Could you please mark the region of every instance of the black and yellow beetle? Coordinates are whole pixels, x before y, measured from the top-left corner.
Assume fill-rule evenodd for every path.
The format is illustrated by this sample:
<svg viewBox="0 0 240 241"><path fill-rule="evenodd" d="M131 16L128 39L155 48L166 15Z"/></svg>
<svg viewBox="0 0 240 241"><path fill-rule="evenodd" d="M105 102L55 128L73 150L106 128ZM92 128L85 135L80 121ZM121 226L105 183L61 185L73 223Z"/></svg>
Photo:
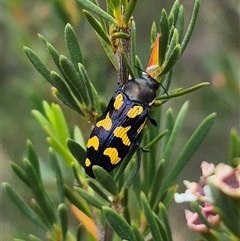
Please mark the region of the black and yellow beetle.
<svg viewBox="0 0 240 241"><path fill-rule="evenodd" d="M125 157L133 143L138 145L137 137L144 127L148 117L152 124L156 126L157 124L155 120L150 116L148 114L149 109L155 101L157 91L159 87L160 83L158 82L148 74L144 73L141 77L129 80L126 84L121 87L120 84L118 87L110 101L105 111L93 129L87 144L87 152L85 162L85 171L89 176L95 178L91 167L94 165L100 166L108 172L114 169Z"/></svg>

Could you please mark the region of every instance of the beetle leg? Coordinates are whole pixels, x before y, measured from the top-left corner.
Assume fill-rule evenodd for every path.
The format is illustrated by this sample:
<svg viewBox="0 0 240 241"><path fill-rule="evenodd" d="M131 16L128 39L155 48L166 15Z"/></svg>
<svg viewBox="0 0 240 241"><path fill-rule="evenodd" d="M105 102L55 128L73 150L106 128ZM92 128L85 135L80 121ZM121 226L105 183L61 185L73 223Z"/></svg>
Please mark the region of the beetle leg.
<svg viewBox="0 0 240 241"><path fill-rule="evenodd" d="M136 137L134 140L134 144L137 145L135 146L141 149L141 151L146 152L150 152L150 150L149 149L145 149L142 147L140 145Z"/></svg>
<svg viewBox="0 0 240 241"><path fill-rule="evenodd" d="M117 82L117 89L121 89L121 85L120 82Z"/></svg>
<svg viewBox="0 0 240 241"><path fill-rule="evenodd" d="M156 121L152 116L148 115L148 117L151 123L155 126L157 126L157 122Z"/></svg>

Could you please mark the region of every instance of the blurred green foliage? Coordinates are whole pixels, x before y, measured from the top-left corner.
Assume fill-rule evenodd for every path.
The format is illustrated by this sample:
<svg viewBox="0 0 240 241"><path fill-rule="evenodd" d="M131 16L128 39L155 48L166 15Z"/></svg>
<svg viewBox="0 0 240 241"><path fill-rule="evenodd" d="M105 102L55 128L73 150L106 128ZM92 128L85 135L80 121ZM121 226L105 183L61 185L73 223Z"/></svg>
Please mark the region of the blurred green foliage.
<svg viewBox="0 0 240 241"><path fill-rule="evenodd" d="M54 102L51 92L51 87L36 71L26 57L22 49L23 45L27 45L36 51L47 65L54 66L48 56L46 51L41 51L45 48L37 38L37 33L41 33L62 52L66 52L63 40L63 32L65 24L69 22L73 25L78 35L85 60L91 79L104 100L108 101L116 86L116 73L103 52L99 51L100 47L92 29L83 17L82 11L74 0L48 1L19 1L15 0L2 2L1 35L2 54L1 59L1 143L2 181L8 181L17 187L18 183L14 180L9 167L9 160L20 161L25 153L25 140L30 138L38 148L38 153L42 160L43 170L47 176L53 177L47 160L45 136L35 119L30 114L31 109L41 110L42 99ZM194 33L190 43L181 60L176 66L173 76L174 82L186 87L205 81L212 82L209 87L195 93L171 102L171 107L179 109L186 98L190 100L189 118L184 124L185 129L178 141L180 150L191 130L196 127L198 121L211 112L217 112L217 117L209 134L179 179L190 179L196 175L195 170L199 170L198 166L204 160L215 163L226 162L230 128L239 126L239 35L239 15L237 2L216 0L218 1L203 1ZM141 29L137 34L137 51L146 67L149 54L149 30L153 20L151 16L155 16L157 22L162 8L169 10L172 5L173 1L168 2L149 0L148 3L142 1L138 3L135 13L135 19ZM3 196L1 205L3 205L1 218L3 232L2 236L3 240L12 240L16 235L23 238L28 229L32 234L36 226L29 221ZM184 222L179 223L179 219L183 219L183 210L176 211L173 205L170 220L174 231L173 236L187 240L191 239L192 234L187 229ZM87 131L83 134L87 140L90 130L86 122L71 111L65 108L69 125L77 124ZM193 1L184 0L180 2L185 6L186 15L191 13ZM70 169L64 173L69 183L74 179ZM101 83L102 78L109 85L107 89ZM50 191L52 184L44 180ZM18 227L13 226L13 223L19 223ZM39 236L43 235L39 229ZM164 108L169 108L167 103ZM30 194L26 193L26 197Z"/></svg>

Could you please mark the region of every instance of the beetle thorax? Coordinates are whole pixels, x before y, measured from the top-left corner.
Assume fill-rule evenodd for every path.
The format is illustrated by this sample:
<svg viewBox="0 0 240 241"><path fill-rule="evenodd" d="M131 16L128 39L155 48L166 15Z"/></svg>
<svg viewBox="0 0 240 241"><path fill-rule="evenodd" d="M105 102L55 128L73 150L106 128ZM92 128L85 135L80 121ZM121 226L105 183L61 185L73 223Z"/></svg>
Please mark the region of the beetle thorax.
<svg viewBox="0 0 240 241"><path fill-rule="evenodd" d="M145 76L145 75L141 77L136 79L132 79L127 82L122 88L128 97L132 100L137 101L145 105L150 106L156 97L156 92L158 88L159 85L156 80L148 76Z"/></svg>

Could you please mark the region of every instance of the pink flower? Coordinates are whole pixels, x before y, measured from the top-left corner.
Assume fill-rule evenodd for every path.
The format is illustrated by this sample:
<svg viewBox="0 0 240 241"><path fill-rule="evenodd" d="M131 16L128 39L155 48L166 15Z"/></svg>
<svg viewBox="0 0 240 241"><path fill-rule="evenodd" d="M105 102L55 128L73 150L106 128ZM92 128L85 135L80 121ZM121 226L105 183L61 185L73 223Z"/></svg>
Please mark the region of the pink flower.
<svg viewBox="0 0 240 241"><path fill-rule="evenodd" d="M185 210L185 215L187 222L188 227L193 230L197 232L202 232L200 233L205 232L203 233L208 232L208 227L204 224L202 224L201 219L200 221L199 217L197 213L194 213L188 210Z"/></svg>
<svg viewBox="0 0 240 241"><path fill-rule="evenodd" d="M204 233L208 232L210 228L205 224L203 224L197 213L194 213L188 210L185 210L185 214L187 222L188 227L197 232ZM220 218L218 214L214 213L213 208L213 206L206 203L204 207L200 207L201 209L202 214L206 219L209 224L209 226L217 226L220 222Z"/></svg>
<svg viewBox="0 0 240 241"><path fill-rule="evenodd" d="M214 174L215 169L215 165L212 163L210 163L203 161L201 165L202 173L202 177L206 178L212 175L213 174Z"/></svg>
<svg viewBox="0 0 240 241"><path fill-rule="evenodd" d="M175 202L178 203L187 202L196 201L197 199L197 198L191 191L187 189L185 192L186 193L178 194L180 193L175 193L174 196Z"/></svg>
<svg viewBox="0 0 240 241"><path fill-rule="evenodd" d="M217 165L215 169L215 174L208 178L208 182L211 183L215 186L221 191L227 195L236 198L240 198L240 166L233 168L225 164L221 163Z"/></svg>
<svg viewBox="0 0 240 241"><path fill-rule="evenodd" d="M187 189L186 189L185 193L179 194L176 193L174 196L176 202L197 201L204 202L204 207L199 206L202 215L199 217L198 213L195 213L185 209L185 214L187 221L187 225L193 230L203 234L203 236L212 233L211 229L223 222L234 234L239 233L236 230L235 226L231 225L231 220L236 223L239 217L238 215L233 216L231 212L226 212L224 205L229 202L233 205L231 207L233 211L238 209L234 205L238 205L237 201L240 199L240 165L235 168L222 163L219 164L215 167L212 163L203 162L201 166L202 170L202 175L198 183L184 180L184 183ZM226 195L217 195L216 189L218 189L218 193L222 193ZM225 211L225 216L221 214ZM220 201L217 199L219 198L223 199ZM222 219L220 221L220 214ZM218 213L214 212L217 211Z"/></svg>
<svg viewBox="0 0 240 241"><path fill-rule="evenodd" d="M212 202L212 198L209 195L210 192L206 193L206 184L208 177L214 174L215 168L214 164L205 162L202 162L201 166L202 170L202 175L199 182L200 183L192 182L185 180L183 182L187 189L185 192L186 193L180 194L176 193L174 196L175 202L179 203L183 202L187 202L194 201L198 200L206 202Z"/></svg>
<svg viewBox="0 0 240 241"><path fill-rule="evenodd" d="M220 220L220 219L219 215L215 213L214 208L211 204L207 203L205 203L205 205L202 209L202 211L203 215L207 218L208 222L213 226L217 226L219 224Z"/></svg>
<svg viewBox="0 0 240 241"><path fill-rule="evenodd" d="M200 183L192 182L190 182L186 180L183 181L183 182L187 189L185 192L185 193L180 194L176 193L175 194L174 196L175 202L179 203L184 202L189 202L198 200L206 202L212 202L212 199L210 195L209 197L209 192L205 192L207 191L205 181L201 181Z"/></svg>

